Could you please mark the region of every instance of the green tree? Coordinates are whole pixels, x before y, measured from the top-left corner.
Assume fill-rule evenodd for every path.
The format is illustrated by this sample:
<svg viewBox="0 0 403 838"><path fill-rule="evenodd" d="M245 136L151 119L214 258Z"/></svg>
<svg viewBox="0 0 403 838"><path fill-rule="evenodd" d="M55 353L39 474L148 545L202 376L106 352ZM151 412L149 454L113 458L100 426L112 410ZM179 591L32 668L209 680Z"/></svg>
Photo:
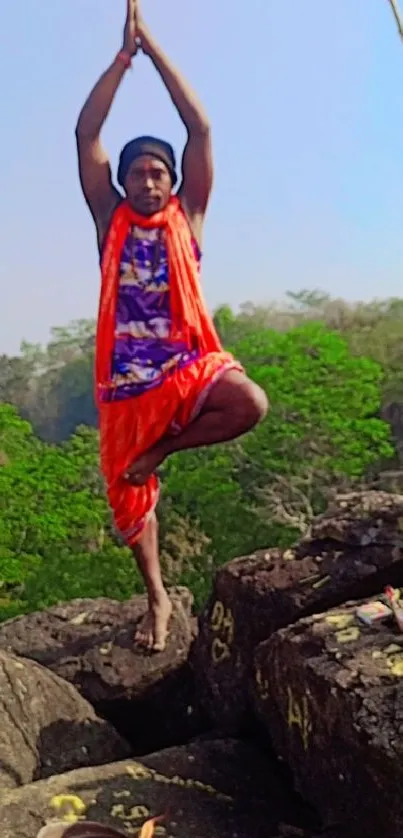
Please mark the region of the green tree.
<svg viewBox="0 0 403 838"><path fill-rule="evenodd" d="M249 375L263 387L273 405L269 416L255 431L234 444L180 454L169 461L166 470L166 491L181 515L197 518L210 540L214 564L219 564L238 554L246 553L260 546L289 544L301 530L308 517L323 509L330 486L351 484L363 478L370 468L393 455L388 424L378 418L382 378L381 367L370 359L353 357L344 338L320 324L309 322L300 327L281 333L266 329L256 330L233 345L232 351L244 364Z"/></svg>
<svg viewBox="0 0 403 838"><path fill-rule="evenodd" d="M31 426L19 417L12 406L3 404L0 408L0 440L4 453L3 464L0 469L0 619L23 611L40 609L59 601L79 597L108 596L123 599L143 590L143 584L130 550L122 545L115 532L106 499L98 462L98 434L93 428L82 427L66 442L58 446L42 442L33 435ZM193 521L184 518L174 509L170 500L164 496L160 506L162 560L165 578L169 584L191 584L197 595L201 564L205 579L209 565L208 539Z"/></svg>
<svg viewBox="0 0 403 838"><path fill-rule="evenodd" d="M216 311L215 322L226 343L268 395L273 407L266 421L251 434L231 444L180 453L166 463L160 508L161 553L165 577L170 583L190 585L200 605L208 593L214 568L227 560L260 547L288 545L305 530L313 514L321 510L333 488L359 485L373 478L393 455L389 425L380 418L381 402L390 384L398 393L402 305L397 301L351 306L316 292L302 292L282 305L256 306L246 303L236 315L227 305ZM94 323L81 320L63 329L54 330L47 348L23 344L21 359L0 359L0 382L17 403L23 417L29 418L41 440L10 404L0 404L0 616L41 607L70 597L107 595L126 598L143 586L129 550L122 546L113 527L98 466L98 436L95 428L92 375ZM382 356L382 335L388 331L393 338Z"/></svg>

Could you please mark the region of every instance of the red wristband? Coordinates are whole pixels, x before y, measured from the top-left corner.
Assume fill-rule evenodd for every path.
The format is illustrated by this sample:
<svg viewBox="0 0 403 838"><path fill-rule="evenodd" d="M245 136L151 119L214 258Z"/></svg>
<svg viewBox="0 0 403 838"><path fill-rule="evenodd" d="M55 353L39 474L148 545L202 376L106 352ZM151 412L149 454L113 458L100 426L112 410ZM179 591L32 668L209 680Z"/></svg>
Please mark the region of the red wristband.
<svg viewBox="0 0 403 838"><path fill-rule="evenodd" d="M126 69L130 68L132 64L132 60L131 56L127 51L123 50L122 50L116 55L116 60L122 62Z"/></svg>

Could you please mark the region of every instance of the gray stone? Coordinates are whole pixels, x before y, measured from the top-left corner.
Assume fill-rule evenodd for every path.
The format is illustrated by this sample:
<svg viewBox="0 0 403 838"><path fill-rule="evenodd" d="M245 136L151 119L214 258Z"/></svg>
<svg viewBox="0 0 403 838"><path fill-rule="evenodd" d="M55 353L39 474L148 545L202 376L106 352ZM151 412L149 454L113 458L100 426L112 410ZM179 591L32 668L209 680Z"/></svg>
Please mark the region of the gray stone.
<svg viewBox="0 0 403 838"><path fill-rule="evenodd" d="M74 687L37 663L0 651L0 700L1 712L0 735L0 785L2 789L15 787L56 773L83 766L106 763L130 755L130 748L110 725L98 717L92 707L80 695Z"/></svg>

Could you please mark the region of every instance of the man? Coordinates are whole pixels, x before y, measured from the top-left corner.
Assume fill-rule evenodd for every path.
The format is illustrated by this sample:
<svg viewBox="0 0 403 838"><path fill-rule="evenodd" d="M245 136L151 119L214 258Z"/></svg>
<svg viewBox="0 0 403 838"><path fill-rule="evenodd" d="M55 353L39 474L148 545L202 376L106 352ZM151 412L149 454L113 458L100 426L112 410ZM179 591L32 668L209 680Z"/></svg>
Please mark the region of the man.
<svg viewBox="0 0 403 838"><path fill-rule="evenodd" d="M122 49L92 90L80 114L76 130L81 186L95 223L101 260L102 283L97 334L96 371L96 392L100 415L101 464L116 525L133 551L148 590L149 609L136 634L136 642L148 650L161 651L165 647L172 606L162 581L158 550L158 528L155 510L158 498L157 468L172 452L231 440L250 430L265 416L268 406L264 392L244 374L241 366L223 349L204 304L198 282L203 222L212 186L213 172L210 124L192 91L152 37L140 14L136 0L128 0ZM164 83L187 130L187 141L182 160L182 180L177 196L172 191L177 179L174 151L167 142L151 137L140 137L125 145L119 160L118 181L126 197L113 186L109 160L99 138L118 86L139 49L148 56ZM141 118L141 99L138 95L133 104L134 117Z"/></svg>

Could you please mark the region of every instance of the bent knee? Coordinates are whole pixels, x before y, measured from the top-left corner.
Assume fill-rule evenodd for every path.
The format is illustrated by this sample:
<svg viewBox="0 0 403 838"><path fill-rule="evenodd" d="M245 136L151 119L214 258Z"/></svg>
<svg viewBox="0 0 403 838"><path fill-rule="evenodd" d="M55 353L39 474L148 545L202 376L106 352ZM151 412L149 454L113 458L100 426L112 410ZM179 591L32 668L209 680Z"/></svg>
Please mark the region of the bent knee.
<svg viewBox="0 0 403 838"><path fill-rule="evenodd" d="M251 430L265 418L269 410L269 402L266 394L263 389L250 379L246 379L245 383L240 394L238 405L238 411L242 414L244 421L246 430Z"/></svg>
<svg viewBox="0 0 403 838"><path fill-rule="evenodd" d="M248 410L251 422L253 427L264 420L269 410L269 402L266 394L263 389L253 382L251 382L252 385L248 400Z"/></svg>

